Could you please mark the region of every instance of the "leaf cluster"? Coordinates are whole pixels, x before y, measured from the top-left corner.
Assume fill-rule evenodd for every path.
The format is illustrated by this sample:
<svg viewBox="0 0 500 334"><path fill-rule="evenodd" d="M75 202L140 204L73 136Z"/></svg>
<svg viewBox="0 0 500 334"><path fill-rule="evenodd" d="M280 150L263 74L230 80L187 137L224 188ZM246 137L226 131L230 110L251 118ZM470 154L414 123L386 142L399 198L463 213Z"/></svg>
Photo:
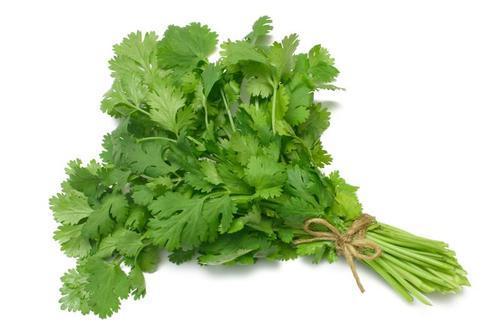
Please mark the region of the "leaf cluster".
<svg viewBox="0 0 500 334"><path fill-rule="evenodd" d="M333 160L323 147L320 138L329 125L329 111L314 99L314 92L323 89L337 90L333 83L339 73L329 52L318 44L305 53L298 52L299 39L296 33L271 43L272 22L267 16L256 20L250 33L240 40L222 42L220 56L216 63L208 60L217 48L218 34L196 22L183 27L171 25L160 39L154 32L132 33L114 48L115 55L109 64L114 82L101 103L102 111L117 119L119 124L115 130L104 137L100 160L84 164L80 160L70 161L61 192L50 199L50 205L58 225L54 236L67 256L76 258L77 266L62 276L61 303L63 309L107 317L119 309L121 301L129 296L140 299L146 292L144 273L155 271L160 259L160 253L166 251L171 262L178 264L193 259L204 265L252 264L259 259L286 260L309 255L316 263L324 259L332 262L337 258L332 244L320 242L295 246L292 241L305 235L301 227L305 218L325 217L342 230L362 212L355 193L356 188L347 184L337 173L325 176L320 169Z"/></svg>

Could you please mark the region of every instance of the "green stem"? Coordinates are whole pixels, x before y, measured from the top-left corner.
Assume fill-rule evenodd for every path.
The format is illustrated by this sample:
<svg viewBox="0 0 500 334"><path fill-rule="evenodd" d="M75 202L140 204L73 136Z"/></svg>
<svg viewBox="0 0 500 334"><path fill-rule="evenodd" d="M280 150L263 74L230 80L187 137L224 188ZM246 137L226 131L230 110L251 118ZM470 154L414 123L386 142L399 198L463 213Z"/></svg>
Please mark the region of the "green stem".
<svg viewBox="0 0 500 334"><path fill-rule="evenodd" d="M272 108L271 112L272 124L272 131L274 135L276 132L276 107L277 89L277 84L274 84L273 87L273 91Z"/></svg>
<svg viewBox="0 0 500 334"><path fill-rule="evenodd" d="M231 198L234 202L239 203L246 203L254 199L254 195L232 195Z"/></svg>
<svg viewBox="0 0 500 334"><path fill-rule="evenodd" d="M433 244L437 246L448 247L448 245L444 242L430 239L418 236L415 235L403 230L390 225L379 223L377 224L381 227L384 232L386 231L390 232L388 236L396 236L405 238L409 238L413 240L415 240L416 239L426 243Z"/></svg>
<svg viewBox="0 0 500 334"><path fill-rule="evenodd" d="M204 144L197 140L191 136L186 136L187 140L188 139L194 143L200 146L204 147Z"/></svg>
<svg viewBox="0 0 500 334"><path fill-rule="evenodd" d="M150 140L163 140L171 142L176 143L176 140L171 138L165 137L145 137L137 140L137 142L141 143L142 142Z"/></svg>
<svg viewBox="0 0 500 334"><path fill-rule="evenodd" d="M204 98L202 104L203 102L204 113L205 113L204 117L206 128L207 130L209 126L208 119L208 114L207 103L206 98Z"/></svg>
<svg viewBox="0 0 500 334"><path fill-rule="evenodd" d="M150 117L150 114L145 110L135 105L128 102L126 103L124 103L128 106L134 109L134 111L138 111L149 117Z"/></svg>
<svg viewBox="0 0 500 334"><path fill-rule="evenodd" d="M427 243L415 238L411 238L399 236L394 236L390 237L386 234L381 231L374 230L374 231L370 232L376 234L376 238L389 242L392 244L419 249L426 250L432 249L432 250L441 252L444 249L442 245L436 245L431 243Z"/></svg>
<svg viewBox="0 0 500 334"><path fill-rule="evenodd" d="M413 273L413 274L434 284L437 284L441 286L448 287L452 288L452 286L446 281L441 278L434 275L415 265L413 265L404 261L401 261L391 255L386 253L382 256L388 261L393 263L394 265L402 268L408 272Z"/></svg>
<svg viewBox="0 0 500 334"><path fill-rule="evenodd" d="M413 298L401 284L397 281L383 268L375 261L377 260L374 260L370 261L363 261L364 263L370 267L376 272L394 289L404 298L408 301L411 302L413 301Z"/></svg>
<svg viewBox="0 0 500 334"><path fill-rule="evenodd" d="M221 94L226 111L228 115L229 121L231 125L232 131L234 132L236 131L234 123L229 106L228 105L226 97L223 90L221 88L220 90Z"/></svg>
<svg viewBox="0 0 500 334"><path fill-rule="evenodd" d="M450 265L441 262L413 252L409 249L400 247L398 246L392 245L377 238L372 235L367 236L367 237L381 246L385 252L387 252L409 260L415 262L423 263L438 268L445 270L454 270L454 267Z"/></svg>
<svg viewBox="0 0 500 334"><path fill-rule="evenodd" d="M402 277L391 265L387 263L381 258L379 258L378 260L377 258L377 263L383 268L397 281L408 291L421 302L427 305L431 305L431 304L420 291L416 288L409 282Z"/></svg>

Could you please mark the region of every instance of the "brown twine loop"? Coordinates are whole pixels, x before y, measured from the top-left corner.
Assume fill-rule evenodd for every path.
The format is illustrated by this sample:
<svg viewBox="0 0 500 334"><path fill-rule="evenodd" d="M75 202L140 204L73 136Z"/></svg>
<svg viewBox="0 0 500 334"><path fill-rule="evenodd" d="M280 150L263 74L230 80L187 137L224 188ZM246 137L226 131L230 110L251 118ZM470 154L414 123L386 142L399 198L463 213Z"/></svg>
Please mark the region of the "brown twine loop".
<svg viewBox="0 0 500 334"><path fill-rule="evenodd" d="M306 239L296 240L293 243L298 244L320 241L330 241L335 243L337 251L343 255L349 265L356 282L361 292L365 291L357 272L354 260L355 258L363 260L372 260L380 256L382 252L381 247L374 242L365 238L367 227L373 222L374 218L367 214L363 214L361 217L354 221L350 228L343 234L334 226L324 219L320 218L312 218L305 221L304 227L304 231L314 237ZM326 232L314 231L309 227L313 224L317 224L325 227L331 232ZM365 249L371 249L375 252L369 256L361 252Z"/></svg>

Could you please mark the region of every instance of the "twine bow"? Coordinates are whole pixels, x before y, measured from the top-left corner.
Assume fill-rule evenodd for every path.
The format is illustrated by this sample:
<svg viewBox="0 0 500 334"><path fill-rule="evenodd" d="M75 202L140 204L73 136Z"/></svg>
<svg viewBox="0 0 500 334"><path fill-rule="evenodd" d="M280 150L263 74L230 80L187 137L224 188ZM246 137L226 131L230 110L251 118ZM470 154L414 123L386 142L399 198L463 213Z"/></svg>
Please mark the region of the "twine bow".
<svg viewBox="0 0 500 334"><path fill-rule="evenodd" d="M382 252L381 247L374 242L365 238L367 227L373 222L374 218L367 214L363 214L361 217L354 221L348 230L343 234L335 227L326 220L321 218L312 218L305 221L304 228L305 232L312 236L312 238L297 240L293 243L298 244L320 241L330 241L335 243L337 251L343 255L349 265L358 287L362 293L365 291L357 272L354 260L355 258L363 260L372 260L380 256ZM310 227L314 224L321 225L327 228L330 232L313 231ZM373 254L368 255L362 252L368 249L373 250Z"/></svg>

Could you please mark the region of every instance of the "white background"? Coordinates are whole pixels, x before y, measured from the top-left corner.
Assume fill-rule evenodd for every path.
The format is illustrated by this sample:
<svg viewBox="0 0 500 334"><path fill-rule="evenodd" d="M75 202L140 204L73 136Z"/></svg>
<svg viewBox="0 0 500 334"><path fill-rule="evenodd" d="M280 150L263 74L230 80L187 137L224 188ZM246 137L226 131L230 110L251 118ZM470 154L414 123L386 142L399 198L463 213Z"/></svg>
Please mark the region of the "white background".
<svg viewBox="0 0 500 334"><path fill-rule="evenodd" d="M278 333L375 332L396 333L493 332L498 311L498 264L500 166L499 162L500 90L500 11L493 1L241 1L118 1L2 1L0 5L0 74L1 216L0 332L99 333ZM321 98L335 102L332 125L323 141L334 157L334 166L352 183L361 186L359 193L366 210L384 222L450 243L470 275L472 286L456 296L433 297L434 307L406 303L372 273L359 269L367 292L360 295L344 262L314 266L300 260L273 265L265 263L246 268L203 268L191 263L178 267L165 263L158 272L147 276L148 294L143 301L127 300L118 314L107 320L58 310L59 276L74 263L64 256L51 238L55 226L48 208L48 197L58 191L66 161L79 157L86 161L98 156L102 136L114 128L113 121L99 111L100 99L111 83L106 61L112 56L112 45L134 30L163 32L168 24L184 24L201 20L217 31L222 39L243 37L256 18L268 14L274 19L276 38L292 32L300 33L302 51L319 42L332 51L341 72L338 82L347 91L324 94Z"/></svg>

